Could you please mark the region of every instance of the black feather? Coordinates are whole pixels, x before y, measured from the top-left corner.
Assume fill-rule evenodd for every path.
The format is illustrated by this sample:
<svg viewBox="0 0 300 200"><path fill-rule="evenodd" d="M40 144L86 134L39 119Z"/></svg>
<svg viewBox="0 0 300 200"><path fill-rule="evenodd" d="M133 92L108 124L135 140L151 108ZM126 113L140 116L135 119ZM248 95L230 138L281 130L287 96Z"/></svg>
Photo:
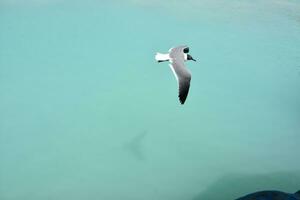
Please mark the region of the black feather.
<svg viewBox="0 0 300 200"><path fill-rule="evenodd" d="M189 47L187 47L183 49L184 54L185 53L189 53Z"/></svg>
<svg viewBox="0 0 300 200"><path fill-rule="evenodd" d="M190 79L187 79L183 81L180 81L179 88L179 95L178 95L180 103L183 104L184 104L188 95L190 86Z"/></svg>

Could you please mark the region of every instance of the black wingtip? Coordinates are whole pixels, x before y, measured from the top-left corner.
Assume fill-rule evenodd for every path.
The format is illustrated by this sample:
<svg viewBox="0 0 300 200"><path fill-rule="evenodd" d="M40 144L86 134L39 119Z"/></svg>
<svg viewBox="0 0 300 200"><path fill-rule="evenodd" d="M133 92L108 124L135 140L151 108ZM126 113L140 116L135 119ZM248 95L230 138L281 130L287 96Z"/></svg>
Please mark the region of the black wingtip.
<svg viewBox="0 0 300 200"><path fill-rule="evenodd" d="M180 87L179 91L179 95L178 96L179 100L182 105L184 104L186 100L188 95L189 87L185 88L184 87Z"/></svg>
<svg viewBox="0 0 300 200"><path fill-rule="evenodd" d="M186 99L185 99L180 96L177 97L179 97L179 101L181 105L184 105Z"/></svg>

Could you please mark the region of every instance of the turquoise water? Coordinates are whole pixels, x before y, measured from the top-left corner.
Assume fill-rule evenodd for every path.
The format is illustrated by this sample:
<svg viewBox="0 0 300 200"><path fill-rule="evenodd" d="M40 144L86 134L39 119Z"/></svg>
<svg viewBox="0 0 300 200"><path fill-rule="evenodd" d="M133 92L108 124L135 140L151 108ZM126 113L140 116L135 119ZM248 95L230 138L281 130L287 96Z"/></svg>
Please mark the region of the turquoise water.
<svg viewBox="0 0 300 200"><path fill-rule="evenodd" d="M225 1L201 1L191 0L183 2L173 1L168 2L136 0L93 1L48 0L34 1L1 0L0 5L0 195L0 200L97 200L170 200L233 199L258 190L275 189L293 193L300 188L300 92L300 2L291 0ZM166 52L170 47L183 44L190 45L190 54L199 61L187 63L192 75L191 89L185 105L181 106L177 98L177 84L167 63L155 63L154 56L156 52Z"/></svg>

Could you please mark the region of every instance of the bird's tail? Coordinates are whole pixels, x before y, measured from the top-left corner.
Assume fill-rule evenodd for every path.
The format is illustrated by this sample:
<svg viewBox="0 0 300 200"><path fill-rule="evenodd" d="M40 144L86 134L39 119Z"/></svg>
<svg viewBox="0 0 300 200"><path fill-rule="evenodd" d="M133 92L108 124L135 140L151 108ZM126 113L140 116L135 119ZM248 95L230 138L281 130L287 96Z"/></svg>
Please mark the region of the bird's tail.
<svg viewBox="0 0 300 200"><path fill-rule="evenodd" d="M156 53L155 58L157 62L160 62L169 61L169 54Z"/></svg>

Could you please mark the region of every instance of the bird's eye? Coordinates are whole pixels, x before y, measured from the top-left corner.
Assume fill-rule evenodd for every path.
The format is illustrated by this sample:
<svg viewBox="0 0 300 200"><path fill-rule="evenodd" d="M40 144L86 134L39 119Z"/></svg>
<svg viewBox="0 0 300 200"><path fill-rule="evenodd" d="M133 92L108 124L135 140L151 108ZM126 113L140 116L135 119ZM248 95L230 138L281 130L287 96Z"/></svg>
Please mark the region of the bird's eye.
<svg viewBox="0 0 300 200"><path fill-rule="evenodd" d="M188 53L189 52L189 48L187 47L188 48L184 48L183 51L184 53Z"/></svg>

